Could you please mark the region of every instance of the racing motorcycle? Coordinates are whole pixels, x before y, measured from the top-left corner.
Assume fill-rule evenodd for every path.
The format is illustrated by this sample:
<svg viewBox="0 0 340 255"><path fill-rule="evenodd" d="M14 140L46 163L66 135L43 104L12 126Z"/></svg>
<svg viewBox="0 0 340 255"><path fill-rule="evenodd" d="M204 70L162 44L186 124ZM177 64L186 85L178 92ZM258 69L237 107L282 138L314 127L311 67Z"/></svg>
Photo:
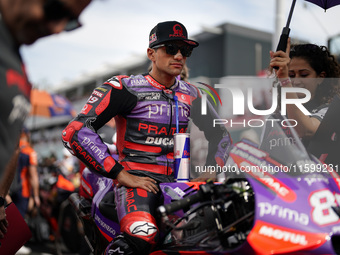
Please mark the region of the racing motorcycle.
<svg viewBox="0 0 340 255"><path fill-rule="evenodd" d="M287 124L287 120L281 116L273 116L270 129L265 132L260 146L246 139L234 144L230 151L230 156L225 166L219 169L220 182L209 181L205 183L188 182L182 183L161 183L160 188L164 197L164 204L158 207L158 222L160 233L160 240L151 254L306 254L340 254L340 180L337 167L325 164L307 152L293 128ZM84 171L81 182L84 190L82 194L74 193L69 198L83 224L87 242L94 255L102 254L108 244L120 231L114 201L112 180L88 171Z"/></svg>

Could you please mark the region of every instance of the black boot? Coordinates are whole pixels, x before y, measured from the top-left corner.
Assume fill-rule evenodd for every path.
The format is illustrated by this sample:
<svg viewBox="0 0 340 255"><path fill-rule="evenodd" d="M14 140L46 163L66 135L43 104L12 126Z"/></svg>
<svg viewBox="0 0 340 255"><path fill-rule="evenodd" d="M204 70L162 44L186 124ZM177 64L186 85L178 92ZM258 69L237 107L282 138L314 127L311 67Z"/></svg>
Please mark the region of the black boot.
<svg viewBox="0 0 340 255"><path fill-rule="evenodd" d="M133 255L134 253L130 246L128 244L123 236L124 235L118 235L115 239L110 242L106 249L104 253L104 255L127 255Z"/></svg>

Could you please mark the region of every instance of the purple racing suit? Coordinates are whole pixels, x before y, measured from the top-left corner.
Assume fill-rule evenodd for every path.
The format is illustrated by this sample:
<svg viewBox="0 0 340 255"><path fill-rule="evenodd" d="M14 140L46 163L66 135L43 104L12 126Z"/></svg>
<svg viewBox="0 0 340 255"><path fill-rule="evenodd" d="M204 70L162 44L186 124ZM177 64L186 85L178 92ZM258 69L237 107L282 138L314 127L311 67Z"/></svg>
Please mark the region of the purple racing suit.
<svg viewBox="0 0 340 255"><path fill-rule="evenodd" d="M219 118L212 106L208 102L208 114L201 115L201 101L199 90L194 86L178 79L173 86L169 89L156 81L148 74L133 76L114 76L101 86L95 89L78 116L69 123L62 133L62 137L65 147L86 164L89 169L110 178L115 179L121 170L126 169L129 173L144 176L148 176L160 182L174 182L173 175L174 164L173 151L173 135L176 131L176 110L174 96L178 97L178 125L180 134L186 132L190 118L204 132L209 144L209 150L207 158L207 165L225 164L228 154L227 149L231 143L231 138L224 126L213 127L213 119ZM144 241L151 245L155 243L158 231L151 231L149 236L145 236L145 231L135 231L142 226L155 226L156 222L153 216L156 202L150 202L150 200L160 199L160 197L141 189L132 190L121 187L116 190L116 202L122 232L133 238ZM119 157L118 162L111 156L107 147L97 133L97 130L114 117L115 118L117 133L117 146ZM137 217L140 224L131 224ZM145 205L144 201L149 201L150 207ZM144 244L138 244L139 248Z"/></svg>

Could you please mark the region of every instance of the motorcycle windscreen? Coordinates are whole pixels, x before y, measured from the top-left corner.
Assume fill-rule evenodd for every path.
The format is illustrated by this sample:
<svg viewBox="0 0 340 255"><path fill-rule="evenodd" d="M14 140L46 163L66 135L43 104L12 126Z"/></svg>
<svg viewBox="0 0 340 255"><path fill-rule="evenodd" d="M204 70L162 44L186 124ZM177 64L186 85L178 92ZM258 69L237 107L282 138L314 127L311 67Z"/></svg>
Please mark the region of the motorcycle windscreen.
<svg viewBox="0 0 340 255"><path fill-rule="evenodd" d="M262 150L267 152L274 159L280 163L284 165L291 166L296 165L296 162L302 159L310 160L310 157L293 127L295 123L290 123L289 120L280 114L274 114L269 116L269 117L263 132L262 135L261 143L259 147Z"/></svg>

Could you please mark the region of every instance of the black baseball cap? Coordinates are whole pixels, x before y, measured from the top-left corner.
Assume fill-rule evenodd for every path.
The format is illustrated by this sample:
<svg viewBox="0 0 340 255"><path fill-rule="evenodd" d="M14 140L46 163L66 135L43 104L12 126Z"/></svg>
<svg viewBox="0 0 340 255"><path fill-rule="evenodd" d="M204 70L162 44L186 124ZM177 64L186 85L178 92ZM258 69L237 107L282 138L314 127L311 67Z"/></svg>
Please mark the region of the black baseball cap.
<svg viewBox="0 0 340 255"><path fill-rule="evenodd" d="M188 39L188 34L186 29L184 25L179 22L175 21L165 21L167 22L162 22L157 24L151 31L149 37L149 47L151 48L159 44L161 44L168 41L183 41L192 46L192 47L196 47L200 44L199 43L193 40Z"/></svg>

